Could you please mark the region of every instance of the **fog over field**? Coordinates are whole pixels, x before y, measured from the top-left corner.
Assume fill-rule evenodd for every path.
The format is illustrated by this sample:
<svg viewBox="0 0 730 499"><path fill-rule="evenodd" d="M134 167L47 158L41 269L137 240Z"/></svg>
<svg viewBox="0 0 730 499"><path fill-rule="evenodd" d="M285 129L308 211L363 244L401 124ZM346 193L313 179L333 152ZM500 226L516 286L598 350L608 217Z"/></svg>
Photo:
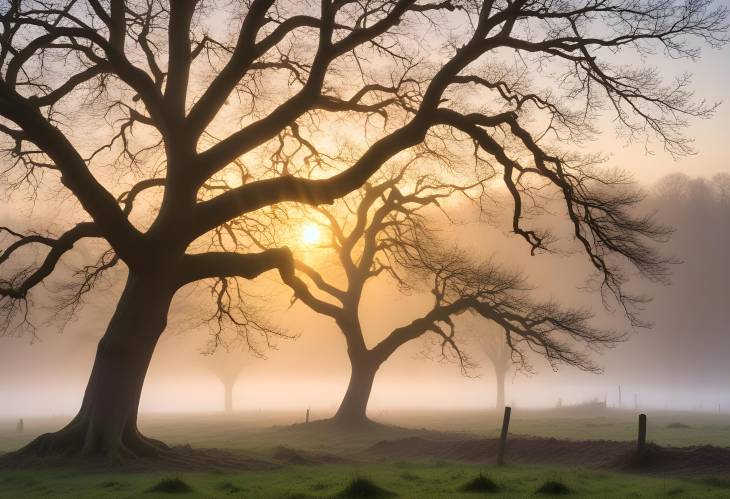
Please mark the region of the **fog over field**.
<svg viewBox="0 0 730 499"><path fill-rule="evenodd" d="M469 222L442 225L439 237L457 242L475 254L496 254L500 262L523 267L538 296L583 304L599 312L600 325L630 332L629 340L593 356L604 372L601 376L564 366L555 372L538 357L532 358L533 373L510 371L506 385L506 401L515 407L552 407L559 403L574 404L596 399L617 407L620 384L623 407L694 410L713 412L730 410L730 394L725 387L730 371L730 309L730 268L726 263L730 230L730 180L728 175L695 178L675 173L644 187L649 194L642 207L677 230L661 250L676 257L671 286L641 283L641 291L654 296L641 317L654 323L652 329L631 328L618 310L604 311L596 291L583 288L590 269L580 255L563 254L530 256L522 241L507 237L498 215L490 224ZM205 310L208 289L190 286L178 293L169 324L154 355L141 400L141 412L184 412L217 411L223 409L223 387L213 367L217 363L241 364L233 392L234 411L311 410L320 417L333 413L346 387L349 371L344 342L331 320L313 313L297 303L290 307L291 292L275 283L275 276L265 276L250 291L272 290L276 300L258 304L264 314L297 338L274 340L273 349L259 343L261 358L239 342L221 346L210 355L210 331L194 318ZM120 294L119 273L111 274L60 334L52 305L43 306L35 335L0 337L0 417L22 417L70 414L78 408L98 340ZM471 409L495 406L495 380L492 366L478 342L470 342L467 350L477 365L464 376L456 363L435 360L437 348L423 340L414 340L394 356L377 375L369 411L375 418L382 411L408 408ZM383 279L367 287L362 312L368 341L374 342L395 326L409 321L428 306L429 298L418 293L404 294ZM482 320L464 317L456 323L465 331L491 327ZM474 218L467 207L462 220ZM4 213L6 220L20 215Z"/></svg>
<svg viewBox="0 0 730 499"><path fill-rule="evenodd" d="M534 497L727 497L730 489L730 172L730 2L721 0L0 0L0 498L229 497L283 499Z"/></svg>

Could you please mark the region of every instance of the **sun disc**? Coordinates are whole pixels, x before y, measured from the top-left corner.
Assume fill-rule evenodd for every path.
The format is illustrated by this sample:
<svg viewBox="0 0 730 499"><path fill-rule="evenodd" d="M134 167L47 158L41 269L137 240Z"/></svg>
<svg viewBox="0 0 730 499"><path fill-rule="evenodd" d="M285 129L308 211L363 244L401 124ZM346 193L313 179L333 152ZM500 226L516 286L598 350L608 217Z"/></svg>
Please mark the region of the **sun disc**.
<svg viewBox="0 0 730 499"><path fill-rule="evenodd" d="M303 242L310 245L318 242L320 238L320 231L318 227L312 224L308 224L303 227L301 237Z"/></svg>

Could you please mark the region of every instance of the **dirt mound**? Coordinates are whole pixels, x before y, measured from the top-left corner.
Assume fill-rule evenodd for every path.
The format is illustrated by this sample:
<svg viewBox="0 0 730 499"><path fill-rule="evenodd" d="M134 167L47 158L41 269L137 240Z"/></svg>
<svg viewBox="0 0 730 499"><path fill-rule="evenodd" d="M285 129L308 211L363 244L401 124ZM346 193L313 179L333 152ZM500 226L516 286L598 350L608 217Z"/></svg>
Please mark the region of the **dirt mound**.
<svg viewBox="0 0 730 499"><path fill-rule="evenodd" d="M131 472L152 471L200 471L223 470L263 470L274 469L280 466L275 463L254 459L238 454L218 449L194 449L187 445L175 446L155 457L145 457L127 460L119 464L114 464L102 457L75 457L64 455L56 455L40 457L34 456L20 456L8 455L0 456L0 469L44 468L63 467L77 467L89 471L127 471Z"/></svg>
<svg viewBox="0 0 730 499"><path fill-rule="evenodd" d="M408 437L408 438L380 441L368 449L368 453L405 458L430 457L445 459L464 460L468 461L481 459L492 454L492 444L497 440L476 440L472 439L456 440L438 440L420 437ZM496 443L494 448L496 452Z"/></svg>
<svg viewBox="0 0 730 499"><path fill-rule="evenodd" d="M648 473L706 474L721 474L726 475L730 474L730 448L718 447L708 445L685 447L663 447L651 444L641 453L632 453L614 462L616 468L625 471Z"/></svg>
<svg viewBox="0 0 730 499"><path fill-rule="evenodd" d="M308 434L326 436L334 436L338 438L363 439L370 437L379 437L379 439L421 437L435 440L459 438L462 434L467 439L467 435L456 432L445 432L423 428L411 428L382 423L372 420L366 420L361 422L350 424L340 422L333 419L321 419L305 423L298 423L290 425L276 426L271 427L271 431L278 432L283 436L291 435L303 435Z"/></svg>
<svg viewBox="0 0 730 499"><path fill-rule="evenodd" d="M574 441L543 438L531 438L515 437L508 440L506 455L506 462L514 464L560 465L587 468L605 468L644 473L713 474L730 474L730 449L710 446L681 447L662 447L651 444L644 453L639 455L633 442L600 441ZM488 462L496 460L498 439L433 440L414 437L405 439L380 441L368 450L368 454L391 458L430 458L442 460Z"/></svg>
<svg viewBox="0 0 730 499"><path fill-rule="evenodd" d="M671 429L685 429L690 428L690 426L686 424L679 422L672 422L666 426L666 428Z"/></svg>
<svg viewBox="0 0 730 499"><path fill-rule="evenodd" d="M579 464L591 467L598 467L610 463L631 449L633 445L629 442L591 441L573 441L544 438L521 438L510 438L507 445L506 458L511 462L517 464L557 464L574 465ZM445 460L468 461L490 461L496 459L498 444L498 439L469 439L446 441L415 437L400 440L382 441L369 448L369 453L391 457L406 458L428 457Z"/></svg>
<svg viewBox="0 0 730 499"><path fill-rule="evenodd" d="M279 446L274 451L272 457L274 460L283 462L287 464L308 465L333 464L342 464L348 462L345 458L330 454L306 452L302 450L290 448L285 446Z"/></svg>

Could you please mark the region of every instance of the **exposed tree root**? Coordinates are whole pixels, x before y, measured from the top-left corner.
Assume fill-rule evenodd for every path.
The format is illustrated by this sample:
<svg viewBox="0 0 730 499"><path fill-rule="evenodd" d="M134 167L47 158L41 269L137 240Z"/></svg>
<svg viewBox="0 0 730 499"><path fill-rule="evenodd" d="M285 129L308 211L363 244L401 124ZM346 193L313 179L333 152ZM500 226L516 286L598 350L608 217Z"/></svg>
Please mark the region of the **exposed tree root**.
<svg viewBox="0 0 730 499"><path fill-rule="evenodd" d="M41 435L22 448L3 456L3 461L25 461L33 458L62 457L102 458L112 463L120 464L137 458L158 457L169 451L169 447L160 441L146 437L140 433L135 425L128 425L122 432L114 431L115 425L111 424L103 425L96 422L90 422L88 417L77 416L71 423L59 431Z"/></svg>
<svg viewBox="0 0 730 499"><path fill-rule="evenodd" d="M329 421L331 425L338 428L349 429L355 429L368 428L373 427L379 424L367 418L350 418L334 417L327 421Z"/></svg>
<svg viewBox="0 0 730 499"><path fill-rule="evenodd" d="M33 443L32 447L27 447L9 455L0 456L0 468L29 469L64 467L73 467L97 471L124 471L139 472L162 471L194 471L227 470L265 470L277 468L281 465L270 462L250 458L238 453L217 449L194 449L189 446L177 446L165 449L160 449L148 455L142 455L131 451L127 445L109 449L107 453L84 456L79 452L59 453L39 453L39 443ZM50 441L46 438L42 438L45 445Z"/></svg>
<svg viewBox="0 0 730 499"><path fill-rule="evenodd" d="M385 427L389 426L372 420L366 417L357 417L355 418L351 417L335 416L331 418L323 421L325 423L337 429L358 431L361 430L367 430Z"/></svg>

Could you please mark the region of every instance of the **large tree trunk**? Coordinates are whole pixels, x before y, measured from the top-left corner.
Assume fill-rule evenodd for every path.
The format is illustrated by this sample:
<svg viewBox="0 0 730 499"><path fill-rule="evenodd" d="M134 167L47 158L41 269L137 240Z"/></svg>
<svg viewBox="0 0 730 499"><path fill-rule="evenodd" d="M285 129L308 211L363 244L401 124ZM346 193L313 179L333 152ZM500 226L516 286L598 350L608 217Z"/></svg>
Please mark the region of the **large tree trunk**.
<svg viewBox="0 0 730 499"><path fill-rule="evenodd" d="M380 364L365 352L357 355L350 355L351 371L351 375L348 387L345 395L333 419L338 424L345 426L359 426L369 423L366 413L368 403L370 396L375 375Z"/></svg>
<svg viewBox="0 0 730 499"><path fill-rule="evenodd" d="M130 273L126 285L115 312L98 346L94 363L80 410L75 418L64 428L57 432L42 435L19 451L17 455L50 454L58 453L88 455L104 455L115 461L137 456L154 454L165 447L163 443L143 437L137 429L137 412L145 376L158 339L165 328L170 304L175 291L164 278L143 276Z"/></svg>

